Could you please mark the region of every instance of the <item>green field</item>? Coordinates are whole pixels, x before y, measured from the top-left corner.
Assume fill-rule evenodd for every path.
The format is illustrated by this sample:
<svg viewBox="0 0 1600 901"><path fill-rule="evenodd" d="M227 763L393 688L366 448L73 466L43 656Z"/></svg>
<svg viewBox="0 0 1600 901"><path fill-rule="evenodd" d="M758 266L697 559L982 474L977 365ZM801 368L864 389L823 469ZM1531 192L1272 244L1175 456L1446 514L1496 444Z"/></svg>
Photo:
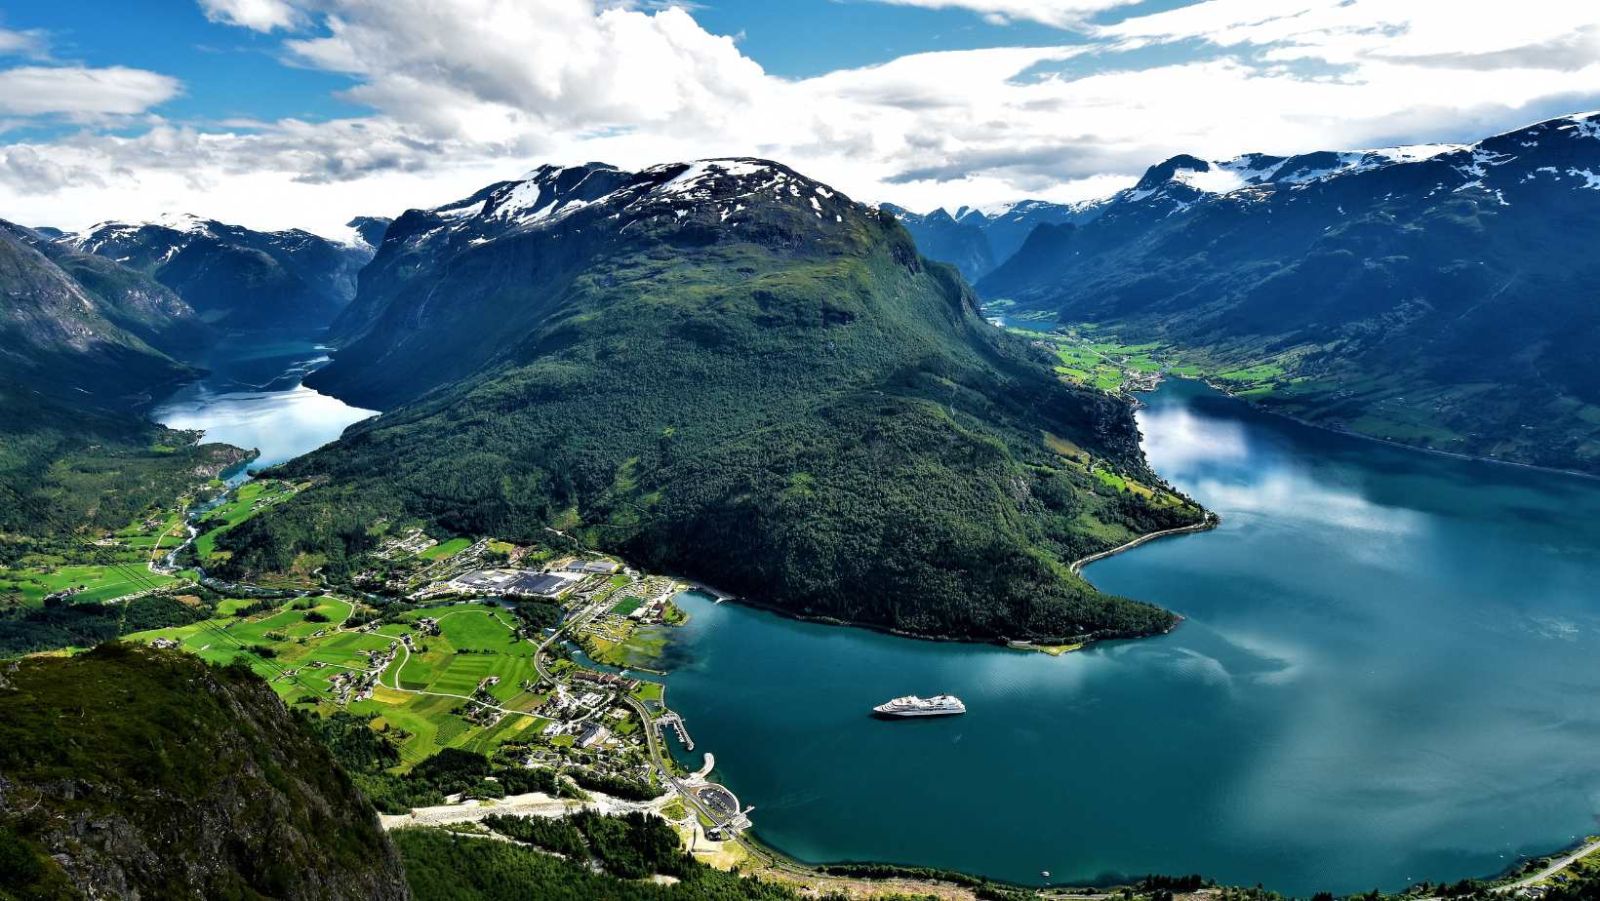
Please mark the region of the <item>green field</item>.
<svg viewBox="0 0 1600 901"><path fill-rule="evenodd" d="M458 537L437 544L418 554L422 558L436 561L450 557L470 547L473 542L470 538Z"/></svg>
<svg viewBox="0 0 1600 901"><path fill-rule="evenodd" d="M476 605L417 610L372 632L342 632L336 627L352 612L350 601L326 597L314 599L312 608L330 620L323 623L306 621L307 612L288 601L275 609L243 619L224 614L242 609L246 602L228 601L220 605L218 617L200 624L133 634L128 640L147 642L163 637L179 641L183 648L213 662L226 663L238 659L253 667L289 703L314 700L322 710L331 710L331 680L340 672L366 669L368 651L388 651L401 635L410 634L418 650L389 664L371 698L351 702L349 710L378 717L374 724L400 730L403 757L413 762L448 746L486 752L508 740L532 740L548 721L535 716L512 712L485 730L452 713L490 676L500 680L488 689L498 705L512 711L531 711L546 701L546 695L525 691L522 683L537 680L532 643L515 639L511 614L497 608ZM425 635L416 628L415 621L426 616L438 619L440 635ZM245 650L249 646L270 648L274 656L262 660Z"/></svg>
<svg viewBox="0 0 1600 901"><path fill-rule="evenodd" d="M105 602L177 581L174 577L156 573L149 568L150 561L179 546L186 538L183 502L169 509L149 511L93 543L64 542L29 554L0 571L0 608L10 603L28 607L38 607L46 596L70 589L83 589L70 597L69 603Z"/></svg>
<svg viewBox="0 0 1600 901"><path fill-rule="evenodd" d="M1061 331L1045 332L1012 328L1012 333L1036 342L1047 344L1057 359L1055 372L1068 382L1113 392L1127 389L1130 376L1158 373L1174 365L1170 355L1162 345L1154 343L1128 345L1100 336L1090 337L1082 327L1068 327Z"/></svg>
<svg viewBox="0 0 1600 901"><path fill-rule="evenodd" d="M276 480L258 480L247 482L234 489L222 503L205 514L196 524L201 532L195 543L195 551L201 560L209 560L216 555L215 542L219 535L273 505L296 493L298 489L294 485Z"/></svg>
<svg viewBox="0 0 1600 901"><path fill-rule="evenodd" d="M71 597L70 602L75 603L108 601L155 586L170 584L175 578L153 572L147 568L145 555L114 554L119 565L68 564L58 565L40 562L11 569L0 575L0 596L14 595L26 606L37 606L50 594L80 586L84 589Z"/></svg>

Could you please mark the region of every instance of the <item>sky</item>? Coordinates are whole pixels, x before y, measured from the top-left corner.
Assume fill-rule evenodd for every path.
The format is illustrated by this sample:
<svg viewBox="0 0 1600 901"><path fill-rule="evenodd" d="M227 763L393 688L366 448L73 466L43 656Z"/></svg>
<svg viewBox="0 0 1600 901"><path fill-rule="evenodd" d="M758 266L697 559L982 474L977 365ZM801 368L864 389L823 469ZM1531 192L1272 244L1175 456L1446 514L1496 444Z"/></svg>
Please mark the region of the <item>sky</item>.
<svg viewBox="0 0 1600 901"><path fill-rule="evenodd" d="M1575 0L1466 3L1453 0L535 0L3 0L0 4L0 219L71 229L183 211L258 228L302 227L334 237L354 215L388 215L442 204L545 163L606 162L629 168L715 155L775 158L854 197L921 210L1034 198L1067 201L1103 196L1131 183L1148 167L1180 152L1218 159L1254 151L1278 154L1476 139L1556 115L1600 109L1600 3Z"/></svg>

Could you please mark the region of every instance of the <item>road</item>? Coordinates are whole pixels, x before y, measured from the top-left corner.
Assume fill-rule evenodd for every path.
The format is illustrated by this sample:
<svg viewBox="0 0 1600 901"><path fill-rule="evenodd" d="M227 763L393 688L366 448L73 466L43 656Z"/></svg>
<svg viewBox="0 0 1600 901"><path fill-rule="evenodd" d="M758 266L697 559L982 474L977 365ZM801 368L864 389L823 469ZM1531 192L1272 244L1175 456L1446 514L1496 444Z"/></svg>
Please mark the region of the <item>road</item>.
<svg viewBox="0 0 1600 901"><path fill-rule="evenodd" d="M723 821L706 807L675 774L664 758L654 718L644 703L624 693L621 697L640 719L652 765L662 778L685 802L696 814L704 817L707 822L719 824ZM604 601L593 604L571 617L538 645L534 657L536 670L542 678L554 683L555 679L545 665L545 651L569 630L581 627L606 607ZM771 868L785 870L799 876L814 877L816 873L773 856L736 831L733 837L752 858Z"/></svg>
<svg viewBox="0 0 1600 901"><path fill-rule="evenodd" d="M1502 893L1510 892L1529 887L1541 881L1549 878L1564 870L1583 858L1600 850L1600 840L1596 840L1576 850L1553 861L1549 866L1534 874L1503 886L1497 887L1494 891Z"/></svg>

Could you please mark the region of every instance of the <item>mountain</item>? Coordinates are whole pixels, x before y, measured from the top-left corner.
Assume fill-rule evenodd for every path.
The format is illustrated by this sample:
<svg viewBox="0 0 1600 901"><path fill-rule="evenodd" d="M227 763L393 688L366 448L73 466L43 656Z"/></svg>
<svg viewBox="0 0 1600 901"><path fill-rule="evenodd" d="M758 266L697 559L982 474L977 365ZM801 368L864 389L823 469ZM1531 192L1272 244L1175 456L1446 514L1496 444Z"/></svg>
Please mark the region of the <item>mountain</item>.
<svg viewBox="0 0 1600 901"><path fill-rule="evenodd" d="M394 221L334 332L341 347L309 384L385 414L286 468L321 484L227 533L228 573L282 571L311 558L335 579L372 539L372 523L412 515L458 533L536 539L551 527L659 570L681 572L792 613L849 620L921 634L997 639L1142 634L1170 627L1170 613L1097 593L1068 569L1070 561L1153 529L1198 522L1202 511L1166 488L1144 463L1128 402L1059 382L1044 352L983 322L970 291L952 268L925 261L895 219L772 162L738 159L672 164L630 173L599 164L540 170L438 209L409 211Z"/></svg>
<svg viewBox="0 0 1600 901"><path fill-rule="evenodd" d="M1038 228L1021 251L977 285L984 298L1057 313L1061 321L1097 326L1131 342L1158 341L1268 407L1338 428L1442 450L1600 472L1600 377L1588 362L1600 333L1600 266L1593 253L1600 225L1600 114L1561 117L1475 143L1285 157L1253 155L1218 164L1183 155L1151 168L1138 185L1112 198L1092 222Z"/></svg>
<svg viewBox="0 0 1600 901"><path fill-rule="evenodd" d="M0 221L0 295L6 299L0 314L0 382L13 391L24 391L108 407L124 407L193 375L193 371L156 346L172 349L192 341L201 326L193 311L172 292L135 271L56 246L30 229Z"/></svg>
<svg viewBox="0 0 1600 901"><path fill-rule="evenodd" d="M109 644L75 657L33 657L0 669L0 892L7 898L403 898L409 895L399 857L379 826L376 813L297 715L291 713L265 683L243 666L215 668L181 652Z"/></svg>
<svg viewBox="0 0 1600 901"><path fill-rule="evenodd" d="M959 223L954 216L943 209L938 209L926 214L917 214L890 204L882 204L881 209L894 215L912 236L920 253L931 259L953 265L968 281L975 281L993 269L995 264L990 240L980 225Z"/></svg>
<svg viewBox="0 0 1600 901"><path fill-rule="evenodd" d="M976 281L1015 254L1039 225L1086 222L1098 215L1100 203L1059 204L1036 200L1026 200L984 209L962 206L953 214L941 208L926 214L917 214L886 203L882 208L894 214L913 236L921 253L932 259L955 265L968 280Z"/></svg>
<svg viewBox="0 0 1600 901"><path fill-rule="evenodd" d="M197 372L176 359L209 335L199 316L171 291L144 274L58 244L34 230L0 221L0 458L0 559L9 559L13 537L69 533L85 525L118 529L153 504L167 501L246 456L243 451L219 445L196 445L194 435L167 430L144 419L142 408Z"/></svg>
<svg viewBox="0 0 1600 901"><path fill-rule="evenodd" d="M359 216L349 221L346 226L351 229L360 240L370 247L376 249L382 242L384 234L393 220L389 217Z"/></svg>
<svg viewBox="0 0 1600 901"><path fill-rule="evenodd" d="M85 232L58 239L74 249L104 257L148 274L177 293L208 323L227 329L302 328L326 326L353 296L356 274L371 256L371 247L360 243L344 245L301 230L262 232L187 215L170 215L149 223L102 222ZM351 223L357 234L373 234L376 220L362 218Z"/></svg>

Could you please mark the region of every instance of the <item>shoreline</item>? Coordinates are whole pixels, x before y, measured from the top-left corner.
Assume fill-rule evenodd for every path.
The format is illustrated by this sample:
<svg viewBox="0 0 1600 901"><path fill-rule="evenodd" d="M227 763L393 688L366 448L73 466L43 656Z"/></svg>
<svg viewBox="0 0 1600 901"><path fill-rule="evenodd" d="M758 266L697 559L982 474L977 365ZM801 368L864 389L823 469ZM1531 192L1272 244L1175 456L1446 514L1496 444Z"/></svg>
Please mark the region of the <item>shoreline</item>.
<svg viewBox="0 0 1600 901"><path fill-rule="evenodd" d="M1207 510L1201 522L1189 525L1145 534L1116 547L1085 556L1071 563L1069 568L1072 573L1081 577L1083 568L1088 565L1126 552L1148 543L1167 537L1209 531L1216 528L1221 522L1220 514Z"/></svg>
<svg viewBox="0 0 1600 901"><path fill-rule="evenodd" d="M1600 480L1600 473L1557 467L1420 446L1393 439L1368 434L1344 427L1319 422L1272 408L1238 394L1211 378L1201 376L1187 380L1198 381L1232 399L1240 402L1255 411L1329 433L1377 443L1399 449L1462 461L1513 467L1538 472L1596 480ZM1167 378L1163 372L1160 379ZM1188 377L1172 376L1181 379Z"/></svg>
<svg viewBox="0 0 1600 901"><path fill-rule="evenodd" d="M730 602L798 622L859 629L895 637L923 641L991 646L1014 650L1041 651L1065 645L1041 645L1029 640L1011 639L999 636L991 638L911 632L879 624L847 620L820 614L807 614L786 609L742 595L714 594L714 603ZM1091 633L1073 639L1066 644L1086 647L1096 642L1112 640L1137 640L1167 634L1176 626L1176 621L1171 628L1132 635ZM1139 543L1174 532L1169 530L1161 533L1152 533L1112 550L1119 553ZM1178 531L1205 531L1197 524ZM701 590L696 586L688 590ZM692 580L678 579L687 583Z"/></svg>

